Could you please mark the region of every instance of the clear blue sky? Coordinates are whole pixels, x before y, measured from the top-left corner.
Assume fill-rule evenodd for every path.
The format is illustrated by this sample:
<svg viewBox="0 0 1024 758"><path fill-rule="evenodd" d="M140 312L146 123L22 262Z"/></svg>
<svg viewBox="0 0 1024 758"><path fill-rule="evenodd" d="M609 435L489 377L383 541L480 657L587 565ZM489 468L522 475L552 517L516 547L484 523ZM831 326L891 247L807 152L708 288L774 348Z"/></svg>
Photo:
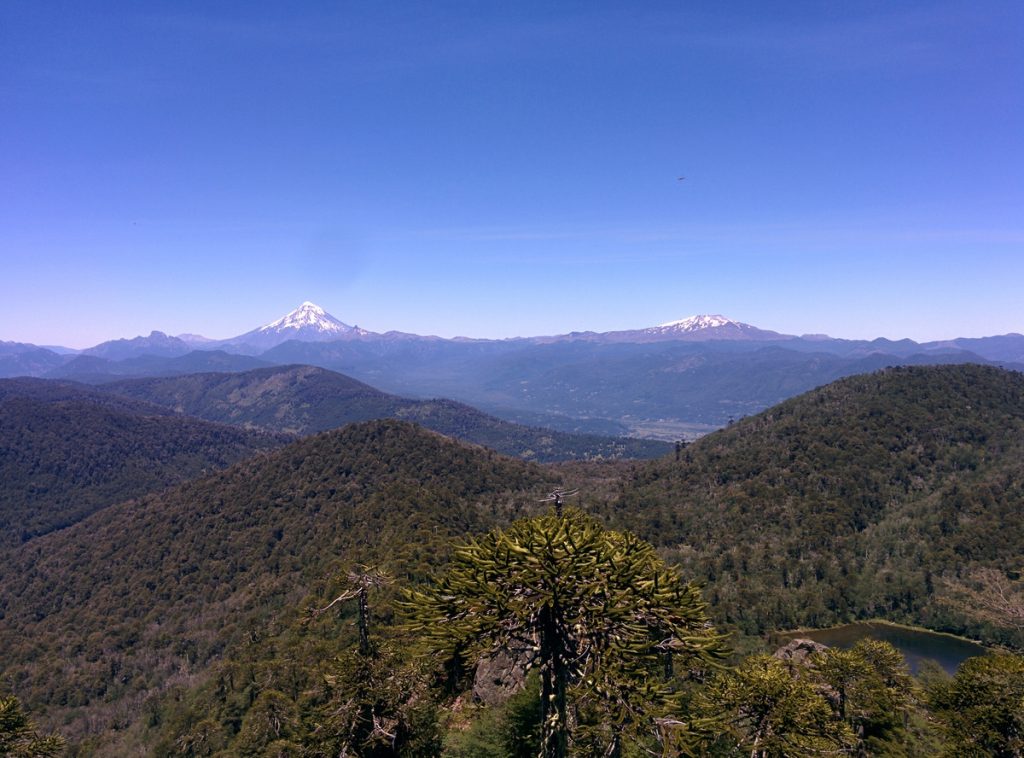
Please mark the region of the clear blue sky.
<svg viewBox="0 0 1024 758"><path fill-rule="evenodd" d="M1024 2L1002 2L422 2L51 2L4 0L0 5L0 339L77 346L158 330L228 337L269 321L309 299L344 321L370 329L490 337L643 327L699 313L718 313L779 332L934 339L1024 331Z"/></svg>

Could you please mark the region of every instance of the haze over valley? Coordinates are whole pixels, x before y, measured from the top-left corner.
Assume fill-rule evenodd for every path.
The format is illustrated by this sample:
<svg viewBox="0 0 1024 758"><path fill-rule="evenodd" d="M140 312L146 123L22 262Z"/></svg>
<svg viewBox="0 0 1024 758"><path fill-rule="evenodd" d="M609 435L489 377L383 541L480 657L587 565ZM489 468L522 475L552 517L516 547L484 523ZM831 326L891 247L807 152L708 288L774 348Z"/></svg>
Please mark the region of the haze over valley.
<svg viewBox="0 0 1024 758"><path fill-rule="evenodd" d="M243 372L266 366L309 365L333 370L387 392L410 397L455 399L510 421L571 432L675 440L694 437L834 379L897 364L985 363L1013 368L1024 367L1024 336L1017 334L917 344L911 340L846 340L817 335L800 337L767 331L720 316L695 316L655 327L608 333L586 332L509 340L451 340L405 333L376 334L344 323L309 301L278 319L233 338L214 340L191 335L184 339L153 331L149 336L108 341L77 353L5 342L0 371L7 376L28 375L100 384L131 377L173 376L201 372Z"/></svg>

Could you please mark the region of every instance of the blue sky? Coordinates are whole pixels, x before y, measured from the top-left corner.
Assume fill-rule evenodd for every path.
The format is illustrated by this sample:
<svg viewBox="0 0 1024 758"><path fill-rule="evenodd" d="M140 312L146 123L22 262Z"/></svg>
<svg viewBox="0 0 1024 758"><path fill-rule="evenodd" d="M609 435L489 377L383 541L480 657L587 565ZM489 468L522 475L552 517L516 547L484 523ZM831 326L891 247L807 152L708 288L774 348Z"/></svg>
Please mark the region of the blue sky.
<svg viewBox="0 0 1024 758"><path fill-rule="evenodd" d="M79 347L156 330L227 338L274 319L308 299L345 321L373 330L495 337L643 327L699 313L717 313L781 332L935 339L1024 330L1024 2L393 3L389 2L48 2L4 0L0 13L0 339Z"/></svg>

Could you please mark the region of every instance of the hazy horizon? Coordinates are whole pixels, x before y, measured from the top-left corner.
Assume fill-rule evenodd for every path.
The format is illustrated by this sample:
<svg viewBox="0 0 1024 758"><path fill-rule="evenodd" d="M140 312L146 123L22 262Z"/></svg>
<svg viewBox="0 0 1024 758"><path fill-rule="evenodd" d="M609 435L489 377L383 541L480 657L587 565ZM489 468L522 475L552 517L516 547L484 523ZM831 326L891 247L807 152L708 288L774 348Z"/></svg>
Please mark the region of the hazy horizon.
<svg viewBox="0 0 1024 758"><path fill-rule="evenodd" d="M147 336L155 330L176 338L182 335L199 336L215 341L234 338L248 331L265 326L280 317L287 314L282 313L259 324L254 324L238 333L213 335L203 332L171 332L157 327L141 330L135 333L112 336L86 344L71 344L67 342L31 343L36 345L84 350L105 342ZM553 331L531 334L523 334L493 337L485 334L474 335L462 334L441 335L400 328L391 330L427 336L433 336L448 339L460 338L493 340L555 336L577 332L597 331L584 327L559 332ZM782 335L800 337L810 337L827 336L831 338L852 340L884 338L894 340L915 339L906 335L880 334L869 337L857 337L808 331L798 333L782 331L763 324L748 324L761 329L778 332ZM1016 332L1002 332L987 334L960 334L932 339L913 340L920 343L950 340L958 338L974 338L999 336ZM357 326L372 332L383 333L390 330L379 330L362 323L348 321L320 303L316 303L330 315L351 326ZM601 331L624 331L654 327L662 324L634 324ZM731 320L746 323L741 319L734 319L728 314L687 314L684 318L699 315L722 315ZM22 340L8 340L0 335L0 341L19 342L27 342Z"/></svg>
<svg viewBox="0 0 1024 758"><path fill-rule="evenodd" d="M375 331L492 338L643 328L697 314L715 314L786 334L823 333L847 339L910 338L920 342L1024 332L1024 139L1024 5L1010 0L858 5L736 3L685 8L664 1L632 7L608 2L381 6L318 1L285 7L266 3L118 2L69 7L14 0L0 7L0 260L0 340L80 348L156 330L226 339L272 321L309 299L347 323Z"/></svg>

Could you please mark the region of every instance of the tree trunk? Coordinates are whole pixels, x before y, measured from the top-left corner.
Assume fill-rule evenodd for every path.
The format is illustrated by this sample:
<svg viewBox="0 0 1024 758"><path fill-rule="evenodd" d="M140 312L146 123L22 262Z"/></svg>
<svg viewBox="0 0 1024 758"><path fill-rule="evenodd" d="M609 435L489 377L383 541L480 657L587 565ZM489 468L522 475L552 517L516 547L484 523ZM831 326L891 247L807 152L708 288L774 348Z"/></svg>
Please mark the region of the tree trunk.
<svg viewBox="0 0 1024 758"><path fill-rule="evenodd" d="M552 606L546 605L540 611L540 653L542 678L541 709L542 725L541 758L566 758L568 750L567 698L566 700L567 674L563 641L559 638L556 620L557 612Z"/></svg>
<svg viewBox="0 0 1024 758"><path fill-rule="evenodd" d="M370 651L370 646L368 630L368 592L366 586L360 586L358 594L359 628L359 642L360 652L364 655L368 655Z"/></svg>

